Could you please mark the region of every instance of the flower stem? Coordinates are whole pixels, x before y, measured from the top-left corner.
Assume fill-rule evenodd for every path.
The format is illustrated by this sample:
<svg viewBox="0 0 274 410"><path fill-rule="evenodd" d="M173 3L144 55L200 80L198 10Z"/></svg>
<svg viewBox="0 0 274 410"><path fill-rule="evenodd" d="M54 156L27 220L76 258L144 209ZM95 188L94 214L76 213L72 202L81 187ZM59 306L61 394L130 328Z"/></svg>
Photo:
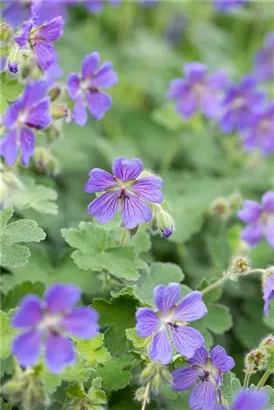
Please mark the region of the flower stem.
<svg viewBox="0 0 274 410"><path fill-rule="evenodd" d="M267 370L262 377L259 382L257 386L257 389L262 388L265 384L267 380L272 373L272 371L268 370Z"/></svg>
<svg viewBox="0 0 274 410"><path fill-rule="evenodd" d="M146 406L147 403L148 405L149 401L149 393L150 385L150 381L149 381L146 387L144 395L144 401L143 401L141 410L145 410Z"/></svg>
<svg viewBox="0 0 274 410"><path fill-rule="evenodd" d="M228 273L227 272L224 276L208 286L201 291L203 295L204 295L210 292L218 287L224 283L230 278L230 274ZM246 276L250 274L257 273L262 273L262 274L266 271L263 269L253 269L244 273L242 276Z"/></svg>
<svg viewBox="0 0 274 410"><path fill-rule="evenodd" d="M253 371L253 366L249 366L245 373L245 375L243 387L244 389L248 388L249 383L251 375Z"/></svg>
<svg viewBox="0 0 274 410"><path fill-rule="evenodd" d="M122 245L122 247L125 243L127 237L128 231L128 229L126 228L124 228L122 236L120 241L120 245Z"/></svg>

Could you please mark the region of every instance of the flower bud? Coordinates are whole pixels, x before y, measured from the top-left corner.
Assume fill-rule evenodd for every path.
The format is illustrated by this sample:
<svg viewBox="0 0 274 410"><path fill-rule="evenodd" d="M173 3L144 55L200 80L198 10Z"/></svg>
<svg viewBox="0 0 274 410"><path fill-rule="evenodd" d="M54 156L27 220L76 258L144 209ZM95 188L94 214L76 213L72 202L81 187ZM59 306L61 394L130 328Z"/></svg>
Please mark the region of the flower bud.
<svg viewBox="0 0 274 410"><path fill-rule="evenodd" d="M243 201L242 197L239 193L235 193L231 195L229 199L230 205L233 211L234 210L238 210L242 205Z"/></svg>
<svg viewBox="0 0 274 410"><path fill-rule="evenodd" d="M270 335L264 339L261 343L259 347L264 353L265 357L265 369L273 372L274 366L274 336L272 335Z"/></svg>
<svg viewBox="0 0 274 410"><path fill-rule="evenodd" d="M51 175L55 176L59 174L60 170L59 166L58 161L48 149L43 147L36 147L33 159L35 163L35 166L38 171L42 173L44 172L50 175Z"/></svg>
<svg viewBox="0 0 274 410"><path fill-rule="evenodd" d="M52 117L55 119L68 118L71 116L70 111L67 105L65 104L61 104L57 106L53 106L51 110Z"/></svg>
<svg viewBox="0 0 274 410"><path fill-rule="evenodd" d="M264 339L263 340L260 345L259 347L262 348L273 348L274 350L274 335L270 335L268 336Z"/></svg>
<svg viewBox="0 0 274 410"><path fill-rule="evenodd" d="M12 31L11 27L7 24L5 23L1 23L0 26L0 41L3 42L7 42L11 40L12 36Z"/></svg>
<svg viewBox="0 0 274 410"><path fill-rule="evenodd" d="M140 387L140 388L136 390L135 394L135 398L138 402L142 403L145 399L145 395L146 389L145 387Z"/></svg>
<svg viewBox="0 0 274 410"><path fill-rule="evenodd" d="M143 370L140 377L141 381L142 385L143 384L149 381L154 376L155 372L155 368L153 363L149 363Z"/></svg>
<svg viewBox="0 0 274 410"><path fill-rule="evenodd" d="M30 67L32 52L24 49L20 49L18 46L14 46L11 51L8 57L8 67L11 72L17 72L19 69L22 70L26 67Z"/></svg>
<svg viewBox="0 0 274 410"><path fill-rule="evenodd" d="M235 259L234 259L229 269L230 279L236 279L240 276L245 274L250 268L250 263L248 259L248 258L243 257L239 257Z"/></svg>
<svg viewBox="0 0 274 410"><path fill-rule="evenodd" d="M161 388L163 380L162 379L161 375L158 373L156 374L155 374L151 381L151 387L152 391L156 394L158 394Z"/></svg>
<svg viewBox="0 0 274 410"><path fill-rule="evenodd" d="M153 217L150 227L153 233L158 233L162 236L166 238L170 237L175 230L175 224L173 219L169 213L163 208L162 204L154 204L152 205Z"/></svg>
<svg viewBox="0 0 274 410"><path fill-rule="evenodd" d="M48 92L48 95L50 98L52 102L57 100L60 95L62 91L62 87L58 85L53 86Z"/></svg>
<svg viewBox="0 0 274 410"><path fill-rule="evenodd" d="M252 373L257 371L258 370L262 370L264 369L265 361L265 353L260 349L255 349L247 354L245 358L245 367L246 371Z"/></svg>
<svg viewBox="0 0 274 410"><path fill-rule="evenodd" d="M218 198L217 198L213 201L212 202L209 208L209 212L217 216L221 219L226 219L230 216L231 212L231 208L229 202L226 198L220 197Z"/></svg>

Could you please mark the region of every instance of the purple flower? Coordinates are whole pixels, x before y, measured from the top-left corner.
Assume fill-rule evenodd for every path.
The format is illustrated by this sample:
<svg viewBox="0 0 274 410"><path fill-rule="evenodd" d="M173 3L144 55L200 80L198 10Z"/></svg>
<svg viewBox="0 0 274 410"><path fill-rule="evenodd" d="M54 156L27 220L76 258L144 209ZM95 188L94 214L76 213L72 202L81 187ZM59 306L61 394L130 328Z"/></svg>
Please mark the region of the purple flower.
<svg viewBox="0 0 274 410"><path fill-rule="evenodd" d="M215 9L219 12L225 12L241 8L244 4L246 4L251 0L214 0L214 5Z"/></svg>
<svg viewBox="0 0 274 410"><path fill-rule="evenodd" d="M88 118L85 106L86 104L94 119L98 120L102 119L106 111L111 108L112 102L110 95L100 90L102 88L109 88L113 86L118 82L118 78L114 70L111 62L107 61L99 67L100 56L96 51L91 54L84 57L82 65L82 77L75 73L71 73L68 78L67 86L69 95L75 102L73 113L74 121L83 127L86 123Z"/></svg>
<svg viewBox="0 0 274 410"><path fill-rule="evenodd" d="M173 382L172 390L179 391L188 390L191 386L195 385L195 386L191 393L189 404L191 409L196 410L215 410L217 399L216 389L220 387L222 383L222 374L231 370L236 365L232 357L228 356L225 350L221 345L216 345L209 355L206 348L203 346L196 350L194 356L186 363L191 367L185 368L177 369L172 372Z"/></svg>
<svg viewBox="0 0 274 410"><path fill-rule="evenodd" d="M219 92L222 91L227 84L227 79L225 74L221 71L208 75L206 66L203 64L194 62L192 63L188 63L184 65L184 73L185 79L176 79L171 82L167 95L169 99L174 99L177 103L177 111L186 119L190 118L199 108L205 116L209 118L215 118L219 115L220 105Z"/></svg>
<svg viewBox="0 0 274 410"><path fill-rule="evenodd" d="M268 155L274 153L274 101L260 111L254 113L250 121L249 126L243 135L243 145L248 152L253 151L257 147L260 149L263 155Z"/></svg>
<svg viewBox="0 0 274 410"><path fill-rule="evenodd" d="M252 200L245 200L243 205L243 209L238 212L238 217L244 222L248 224L241 232L241 238L248 243L250 247L255 247L262 238L264 236L271 247L274 248L274 192L268 191L262 197L262 203L260 204Z"/></svg>
<svg viewBox="0 0 274 410"><path fill-rule="evenodd" d="M51 64L55 62L57 58L56 52L52 43L56 41L60 37L63 35L63 29L64 21L63 17L59 16L39 26L35 23L36 17L34 20L28 21L23 23L22 29L20 34L14 37L14 38L18 45L22 48L30 46L34 51L37 59L38 64L43 71L47 70Z"/></svg>
<svg viewBox="0 0 274 410"><path fill-rule="evenodd" d="M8 64L8 68L11 73L17 73L18 71L18 67L17 63L13 62L14 63L10 62Z"/></svg>
<svg viewBox="0 0 274 410"><path fill-rule="evenodd" d="M84 0L84 6L90 11L94 13L98 13L102 10L104 1L100 0ZM108 3L114 6L118 5L120 2L120 0L108 0Z"/></svg>
<svg viewBox="0 0 274 410"><path fill-rule="evenodd" d="M274 79L274 31L267 34L265 39L264 46L257 54L255 60L255 65L254 69L255 75L258 79L264 81L268 81Z"/></svg>
<svg viewBox="0 0 274 410"><path fill-rule="evenodd" d="M241 132L249 125L255 112L260 110L265 103L265 92L261 90L256 89L257 82L254 77L247 75L242 80L238 86L232 85L226 93L222 102L223 113L220 121L220 125L224 133L230 134L235 130Z"/></svg>
<svg viewBox="0 0 274 410"><path fill-rule="evenodd" d="M96 310L88 307L74 307L80 299L81 295L81 291L77 286L68 284L55 284L48 287L42 301L35 295L28 295L21 300L19 308L11 320L12 327L22 329L23 333L19 334L13 341L12 352L17 358L20 364L25 367L35 365L39 358L40 352L43 346L45 349L45 361L50 370L55 373L60 373L65 366L72 364L75 360L75 353L73 344L67 335L68 333L79 338L91 338L95 336L99 329L97 322L98 320L98 314Z"/></svg>
<svg viewBox="0 0 274 410"><path fill-rule="evenodd" d="M49 111L50 103L50 98L45 96L47 89L46 81L38 80L26 87L23 96L8 108L4 115L3 122L5 128L9 130L8 134L0 141L0 153L5 159L5 161L8 166L12 166L16 161L18 148L21 148L21 161L23 166L27 165L31 156L34 154L35 140L33 130L38 130L46 128L51 123L51 116Z"/></svg>
<svg viewBox="0 0 274 410"><path fill-rule="evenodd" d="M274 271L268 273L267 276L264 281L263 288L264 309L264 312L265 316L268 316L269 312L269 301L272 299L274 299Z"/></svg>
<svg viewBox="0 0 274 410"><path fill-rule="evenodd" d="M156 312L150 308L139 308L136 313L136 317L137 323L136 328L138 336L143 337L152 336L149 355L152 360L157 360L164 364L168 364L172 358L172 346L169 340L171 339L176 350L182 355L189 359L193 356L196 350L204 344L204 339L200 332L192 327L188 327L187 323L200 319L207 313L207 309L202 300L202 294L197 291L191 292L187 295L178 303L180 296L180 284L176 283L171 283L167 286L160 285L154 288L154 301L157 309Z"/></svg>
<svg viewBox="0 0 274 410"><path fill-rule="evenodd" d="M98 168L92 169L89 174L89 179L84 188L85 192L92 193L103 193L89 204L88 209L89 213L96 216L97 220L102 224L108 223L115 215L119 205L121 208L121 216L124 226L131 229L136 227L138 224L149 222L152 218L152 211L147 203L161 203L163 199L161 191L162 183L162 179L153 175L145 177L140 176L143 169L143 165L140 159L135 158L131 160L122 157L115 160L112 165L112 171L114 176L103 170Z"/></svg>
<svg viewBox="0 0 274 410"><path fill-rule="evenodd" d="M27 20L30 16L30 9L31 1L11 0L3 0L6 4L4 8L3 9L3 18L7 23L13 27L17 27L21 22L23 20Z"/></svg>
<svg viewBox="0 0 274 410"><path fill-rule="evenodd" d="M231 410L266 410L267 401L268 401L267 393L261 390L254 390L246 389L237 393L232 405ZM226 410L226 408L222 406L218 406L216 410Z"/></svg>

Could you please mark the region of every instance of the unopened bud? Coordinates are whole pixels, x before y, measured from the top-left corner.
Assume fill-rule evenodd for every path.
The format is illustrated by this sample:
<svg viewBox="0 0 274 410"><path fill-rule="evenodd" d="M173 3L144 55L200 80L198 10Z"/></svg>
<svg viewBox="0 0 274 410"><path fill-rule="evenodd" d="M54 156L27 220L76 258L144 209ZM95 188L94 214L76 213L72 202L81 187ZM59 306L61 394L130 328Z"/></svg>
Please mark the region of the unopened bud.
<svg viewBox="0 0 274 410"><path fill-rule="evenodd" d="M158 394L161 388L162 384L162 382L163 382L160 374L158 373L159 374L155 374L151 381L151 387L152 391L156 394Z"/></svg>
<svg viewBox="0 0 274 410"><path fill-rule="evenodd" d="M142 171L138 178L139 179L145 178L148 177L153 176L153 173L152 173L148 171L144 170L145 171Z"/></svg>
<svg viewBox="0 0 274 410"><path fill-rule="evenodd" d="M251 373L255 372L258 370L262 370L264 367L265 354L264 353L261 349L255 349L247 354L245 358L245 370Z"/></svg>
<svg viewBox="0 0 274 410"><path fill-rule="evenodd" d="M52 102L57 100L60 95L62 91L62 90L61 86L57 85L53 86L55 87L50 88L49 92L48 90L48 95L50 98Z"/></svg>
<svg viewBox="0 0 274 410"><path fill-rule="evenodd" d="M273 348L274 350L274 335L270 335L268 336L264 339L263 340L260 345L259 347L261 348L268 347Z"/></svg>
<svg viewBox="0 0 274 410"><path fill-rule="evenodd" d="M143 370L140 377L141 381L141 383L145 383L151 379L154 375L155 373L155 369L153 363L149 364Z"/></svg>
<svg viewBox="0 0 274 410"><path fill-rule="evenodd" d="M0 41L3 42L7 42L11 40L12 36L12 31L11 27L7 24L5 23L1 23L0 26Z"/></svg>
<svg viewBox="0 0 274 410"><path fill-rule="evenodd" d="M146 393L146 389L145 387L141 387L137 389L135 393L135 398L138 402L142 403L145 399Z"/></svg>
<svg viewBox="0 0 274 410"><path fill-rule="evenodd" d="M37 147L35 150L34 157L33 157L35 164L36 169L40 172L44 172L50 175L56 176L60 172L60 168L58 162L58 161L48 149L43 147Z"/></svg>
<svg viewBox="0 0 274 410"><path fill-rule="evenodd" d="M235 277L245 274L250 268L250 263L248 259L249 258L242 257L241 257L234 259L234 260L231 265L230 270L231 275L235 275Z"/></svg>
<svg viewBox="0 0 274 410"><path fill-rule="evenodd" d="M61 104L57 106L53 106L51 112L52 116L54 119L69 118L70 116L70 111L67 105L65 104Z"/></svg>
<svg viewBox="0 0 274 410"><path fill-rule="evenodd" d="M6 396L10 396L18 393L22 391L25 385L25 384L24 380L14 380L12 379L4 384L1 388L1 393Z"/></svg>
<svg viewBox="0 0 274 410"><path fill-rule="evenodd" d="M158 233L162 235L162 236L166 238L170 237L175 230L175 224L173 219L169 213L163 208L162 204L153 204L152 208L153 210L153 219L151 223L151 229L153 233Z"/></svg>
<svg viewBox="0 0 274 410"><path fill-rule="evenodd" d="M242 205L243 201L242 196L238 193L233 193L235 194L231 195L229 199L230 205L233 210L238 210Z"/></svg>
<svg viewBox="0 0 274 410"><path fill-rule="evenodd" d="M260 345L259 348L264 352L265 358L264 363L265 361L265 369L270 371L273 372L274 366L274 336L272 335L270 335L263 340Z"/></svg>
<svg viewBox="0 0 274 410"><path fill-rule="evenodd" d="M167 367L162 367L160 372L161 376L162 379L164 383L172 384L170 383L172 383L172 376L170 372Z"/></svg>
<svg viewBox="0 0 274 410"><path fill-rule="evenodd" d="M30 65L31 60L33 52L23 49L21 49L17 46L13 46L13 47L8 57L8 66L10 71L12 72L16 72L20 69L21 70L25 69L25 67L29 67Z"/></svg>
<svg viewBox="0 0 274 410"><path fill-rule="evenodd" d="M15 63L11 63L9 60L8 67L8 68L11 73L15 73L14 74L18 72L18 67L17 63L13 62Z"/></svg>
<svg viewBox="0 0 274 410"><path fill-rule="evenodd" d="M226 219L230 216L231 212L231 208L229 203L227 199L226 198L218 197L220 198L216 198L211 204L209 210L210 213L213 214L217 215L218 217L222 219Z"/></svg>

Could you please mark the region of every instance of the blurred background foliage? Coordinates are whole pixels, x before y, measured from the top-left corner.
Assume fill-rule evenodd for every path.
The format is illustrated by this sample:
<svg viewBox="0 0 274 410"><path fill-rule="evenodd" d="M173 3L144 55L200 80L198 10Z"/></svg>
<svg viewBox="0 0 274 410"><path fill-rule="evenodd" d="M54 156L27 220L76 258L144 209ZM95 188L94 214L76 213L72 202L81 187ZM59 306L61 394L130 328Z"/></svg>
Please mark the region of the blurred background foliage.
<svg viewBox="0 0 274 410"><path fill-rule="evenodd" d="M173 262L181 267L185 275L184 284L192 287L197 286L203 279L209 281L227 269L234 256L247 253L247 249L238 241L241 224L234 211L227 219L208 212L212 201L219 197L228 198L237 192L244 198L259 200L263 192L273 188L273 164L271 158L263 158L258 151L250 155L244 151L238 134L224 136L216 124L196 114L188 123L178 116L172 103L167 101L166 94L170 82L173 78L180 77L183 64L190 61L200 61L207 65L210 71L224 69L235 83L244 75L251 72L256 51L262 46L266 33L273 28L273 2L256 1L233 14L216 14L210 1L161 1L153 7L143 8L135 2L124 2L116 7L105 6L101 14L93 15L80 6L69 10L64 36L57 44L60 65L64 72L63 80L71 72L80 72L82 58L93 51L100 51L101 61L111 60L119 77L119 84L109 91L113 98L113 106L101 122L97 123L90 118L87 126L82 128L72 123L65 125L62 138L55 144L54 153L59 161L61 172L56 178L50 179L32 171L24 171L27 176L31 175L38 182L55 189L58 193L59 214L39 214L32 210L22 210L19 215L36 221L47 232L47 239L38 245L29 246L32 252L28 265L13 270L13 275L3 278L3 292L7 295L8 307L3 297L4 309L15 307L23 292L21 288L28 281L47 284L56 280L76 283L90 296L102 295L98 276L79 269L72 261L60 232L61 228L75 227L82 221L91 219L86 210L92 197L82 191L91 168L98 167L109 170L113 159L120 156L141 158L145 166L164 178L164 194L176 224L176 233L168 240L152 236L152 259L156 261ZM260 281L255 277L227 283L220 301L229 308L230 314L222 315L218 323L218 309L214 310L216 317L212 322L217 324L208 337L214 338L213 342L222 344L235 359L237 376L242 379L243 358L248 349L257 346L261 339L274 329L273 321L263 319L263 307ZM274 263L273 253L266 242L262 241L248 256L253 266L263 268ZM132 392L125 389L112 395L110 410L129 409L128 405ZM183 402L174 398L172 409L182 408ZM274 97L274 86L268 86L269 99ZM130 409L138 408L137 404L132 402ZM10 292L15 294L12 304ZM222 326L228 331L223 334Z"/></svg>

